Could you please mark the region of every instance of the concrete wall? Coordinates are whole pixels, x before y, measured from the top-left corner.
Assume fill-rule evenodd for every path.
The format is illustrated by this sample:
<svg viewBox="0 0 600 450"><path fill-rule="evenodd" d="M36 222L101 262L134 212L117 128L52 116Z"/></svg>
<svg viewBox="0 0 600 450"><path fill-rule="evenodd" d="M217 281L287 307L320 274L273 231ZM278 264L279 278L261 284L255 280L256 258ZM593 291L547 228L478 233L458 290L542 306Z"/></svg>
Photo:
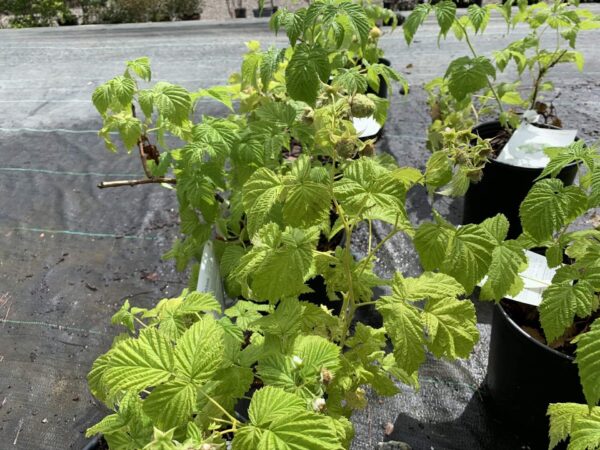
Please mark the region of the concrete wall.
<svg viewBox="0 0 600 450"><path fill-rule="evenodd" d="M214 19L221 20L230 18L226 0L205 0L204 7L202 15L202 19ZM238 3L241 3L242 7L247 8L247 17L253 17L252 9L257 8L258 6L258 0L228 0L232 8L237 7ZM306 0L274 0L273 3L275 6L293 8L302 6L308 3ZM265 6L270 6L270 0L265 0Z"/></svg>

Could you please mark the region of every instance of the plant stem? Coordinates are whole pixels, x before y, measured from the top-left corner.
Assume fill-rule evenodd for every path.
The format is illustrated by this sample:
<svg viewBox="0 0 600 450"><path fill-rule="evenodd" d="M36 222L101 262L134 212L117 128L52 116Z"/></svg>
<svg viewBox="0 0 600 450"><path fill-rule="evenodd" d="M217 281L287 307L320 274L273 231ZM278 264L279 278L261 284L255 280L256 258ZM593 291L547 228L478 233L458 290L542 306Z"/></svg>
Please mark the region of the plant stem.
<svg viewBox="0 0 600 450"><path fill-rule="evenodd" d="M106 181L103 181L96 186L101 189L107 188L129 186L134 186L138 185L149 184L161 183L176 185L176 178L168 178L162 177L160 178L151 178L132 180Z"/></svg>
<svg viewBox="0 0 600 450"><path fill-rule="evenodd" d="M233 426L233 429L228 431L235 431L235 427L238 422L238 420L230 414L216 401L210 396L203 391L202 389L198 389L199 392L203 395L221 411L226 417L230 419Z"/></svg>

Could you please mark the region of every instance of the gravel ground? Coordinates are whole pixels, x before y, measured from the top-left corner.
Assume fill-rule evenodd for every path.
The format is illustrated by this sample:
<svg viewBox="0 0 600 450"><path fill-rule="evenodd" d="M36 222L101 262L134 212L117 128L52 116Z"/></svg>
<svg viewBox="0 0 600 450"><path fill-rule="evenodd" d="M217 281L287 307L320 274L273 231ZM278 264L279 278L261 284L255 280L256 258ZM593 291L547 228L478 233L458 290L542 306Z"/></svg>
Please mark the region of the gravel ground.
<svg viewBox="0 0 600 450"><path fill-rule="evenodd" d="M89 99L94 87L123 70L123 61L145 55L152 58L154 79L179 83L192 90L225 82L229 74L239 69L245 41L256 39L265 45L284 45L285 41L270 34L265 20L250 19L243 21L213 21L0 31L0 204L0 426L0 449L58 450L83 448L85 428L105 414L88 393L84 378L96 356L107 349L116 331L108 321L123 299L130 296L135 304L146 305L180 290L186 277L174 272L173 265L160 259L176 234L176 203L171 193L155 186L99 192L94 186L98 181L139 175L138 163L125 155L109 155L96 135L101 122ZM505 436L500 436L480 408L477 391L485 376L489 330L489 308L481 305L479 323L482 339L472 359L462 363L428 362L422 372L422 390L418 393L407 391L397 397L373 401L368 409L354 416L357 434L353 450L371 449L385 437L382 424L395 423L393 437L405 440L418 449L513 448ZM402 164L423 168L428 155L424 147L424 133L428 120L422 84L443 72L450 59L466 53L463 44L450 39L437 45L434 25L427 22L411 47L407 47L398 31L383 38L382 44L395 68L405 73L413 90L405 97L394 90L390 118L379 148L392 154ZM565 127L577 127L586 140L598 139L600 104L600 31L596 30L579 39L579 46L587 61L584 74L570 67L559 67L552 78L562 94L557 104ZM408 241L401 237L389 242L379 260L381 271L388 274L397 269L412 276L421 270ZM493 19L486 34L476 40L476 47L486 54L508 41L499 22ZM424 191L413 192L408 201L408 209L414 224L430 218L430 207ZM436 200L436 207L453 222L460 222L461 201ZM217 115L226 113L222 107L206 101L199 112ZM364 236L357 236L357 245L364 245ZM380 237L386 231L377 227Z"/></svg>

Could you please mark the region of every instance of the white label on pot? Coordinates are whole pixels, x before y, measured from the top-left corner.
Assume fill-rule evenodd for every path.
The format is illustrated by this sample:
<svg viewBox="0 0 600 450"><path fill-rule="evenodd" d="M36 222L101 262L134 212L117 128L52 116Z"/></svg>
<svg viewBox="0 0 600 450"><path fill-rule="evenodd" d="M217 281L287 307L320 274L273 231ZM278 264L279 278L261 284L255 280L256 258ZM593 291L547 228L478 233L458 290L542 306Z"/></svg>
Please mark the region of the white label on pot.
<svg viewBox="0 0 600 450"><path fill-rule="evenodd" d="M380 124L375 120L373 116L365 118L353 118L352 121L354 126L360 138L369 138L375 136L382 128Z"/></svg>
<svg viewBox="0 0 600 450"><path fill-rule="evenodd" d="M548 147L565 147L574 142L578 130L548 129L542 128L523 122L515 131L505 146L497 157L497 161L519 167L536 168L543 168L549 163L549 157L544 153L544 149Z"/></svg>
<svg viewBox="0 0 600 450"><path fill-rule="evenodd" d="M204 246L199 271L197 286L196 290L200 292L212 293L221 305L222 309L226 308L224 289L223 288L219 264L214 253L213 244L211 241L207 241Z"/></svg>
<svg viewBox="0 0 600 450"><path fill-rule="evenodd" d="M539 306L542 300L542 293L550 284L557 270L548 267L546 257L530 251L526 251L526 255L529 263L528 268L523 272L520 275L524 283L524 288L519 294L514 297L506 297L506 298L535 306Z"/></svg>

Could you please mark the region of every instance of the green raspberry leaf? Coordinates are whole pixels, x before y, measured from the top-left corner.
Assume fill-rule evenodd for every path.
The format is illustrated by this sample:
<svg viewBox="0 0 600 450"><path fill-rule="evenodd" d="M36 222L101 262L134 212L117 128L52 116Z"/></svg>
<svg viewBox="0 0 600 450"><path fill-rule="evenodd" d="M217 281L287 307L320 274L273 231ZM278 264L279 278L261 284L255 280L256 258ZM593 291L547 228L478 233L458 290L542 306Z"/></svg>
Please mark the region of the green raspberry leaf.
<svg viewBox="0 0 600 450"><path fill-rule="evenodd" d="M463 285L467 293L471 293L476 285L487 273L492 261L492 254L495 246L488 232L480 225L469 224L461 227L455 231L453 238L449 241L446 256L439 270L453 277Z"/></svg>
<svg viewBox="0 0 600 450"><path fill-rule="evenodd" d="M420 3L422 4L417 4L411 13L407 18L403 25L403 30L406 42L410 45L418 28L421 26L431 11L433 7L428 3Z"/></svg>
<svg viewBox="0 0 600 450"><path fill-rule="evenodd" d="M341 444L336 430L327 416L322 415L307 411L305 401L293 394L288 393L279 388L269 386L259 390L254 394L249 408L250 424L239 429L232 443L232 450L245 450L249 449L264 450L278 449L283 450L301 450L308 449L331 450L340 450Z"/></svg>
<svg viewBox="0 0 600 450"><path fill-rule="evenodd" d="M291 226L308 227L321 223L329 219L329 213L332 206L331 191L329 183L323 182L312 175L310 159L307 155L303 155L294 162L290 175L284 177L284 183L285 201L283 210L284 218Z"/></svg>
<svg viewBox="0 0 600 450"><path fill-rule="evenodd" d="M587 209L587 197L584 191L578 186L570 186L564 187L562 181L558 179L544 179L537 182L530 191L520 207L520 215L524 231L540 242L551 239L553 234L581 214Z"/></svg>
<svg viewBox="0 0 600 450"><path fill-rule="evenodd" d="M333 87L338 88L343 88L348 94L352 95L356 93L363 93L368 89L367 81L357 66L349 69L341 68L338 71L332 82Z"/></svg>
<svg viewBox="0 0 600 450"><path fill-rule="evenodd" d="M527 268L528 262L523 247L516 241L505 241L493 249L491 262L487 276L487 279L481 290L480 297L483 300L494 300L498 301L508 295L514 296L522 290L524 284L519 274Z"/></svg>
<svg viewBox="0 0 600 450"><path fill-rule="evenodd" d="M394 356L399 367L410 374L416 371L425 360L425 339L424 335L425 325L420 312L417 308L408 302L408 300L398 295L401 291L397 287L392 296L385 296L380 298L377 302L376 306L383 318L385 327L394 347ZM394 286L401 284L403 279L398 273L394 278Z"/></svg>
<svg viewBox="0 0 600 450"><path fill-rule="evenodd" d="M600 164L595 167L591 174L591 190L589 200L589 208L594 208L600 206Z"/></svg>
<svg viewBox="0 0 600 450"><path fill-rule="evenodd" d="M438 358L444 357L449 359L468 358L479 338L479 332L476 326L477 320L474 304L470 301L461 301L452 296L445 298L437 298L428 300L425 305L424 312L424 321L429 339L427 345L430 351Z"/></svg>
<svg viewBox="0 0 600 450"><path fill-rule="evenodd" d="M133 99L134 94L136 90L137 86L134 80L130 78L123 76L117 76L110 81L110 90L115 96L118 102L124 107L130 105Z"/></svg>
<svg viewBox="0 0 600 450"><path fill-rule="evenodd" d="M437 301L464 295L465 291L462 285L453 278L447 275L441 273L425 272L421 276L414 278L403 278L400 274L396 274L393 285L393 291L395 295L409 301L417 301L429 299Z"/></svg>
<svg viewBox="0 0 600 450"><path fill-rule="evenodd" d="M180 378L184 378L187 382L199 385L209 380L214 373L222 366L224 358L224 333L223 328L209 315L205 315L202 319L195 323L178 339L174 354L175 358L175 366Z"/></svg>
<svg viewBox="0 0 600 450"><path fill-rule="evenodd" d="M126 64L128 69L130 69L142 79L147 82L151 81L151 74L150 59L147 57L141 57L131 61L128 61Z"/></svg>
<svg viewBox="0 0 600 450"><path fill-rule="evenodd" d="M182 125L184 121L190 118L192 102L189 92L183 87L165 82L159 82L154 86L152 90L154 94L154 105L162 116L174 124L178 125Z"/></svg>
<svg viewBox="0 0 600 450"><path fill-rule="evenodd" d="M286 77L287 91L292 99L303 101L311 105L315 103L321 82L326 82L330 73L330 66L327 51L319 46L310 47L306 44L302 43L296 46L294 53L287 66L285 75Z"/></svg>
<svg viewBox="0 0 600 450"><path fill-rule="evenodd" d="M303 282L310 276L313 263L313 249L319 235L317 228L305 230L294 228L287 228L282 232L276 224L270 223L259 230L253 239L253 248L241 258L239 266L231 273L230 278L235 279L247 284L251 290L251 298L274 301L283 298L294 297L308 290Z"/></svg>
<svg viewBox="0 0 600 450"><path fill-rule="evenodd" d="M586 399L590 408L597 405L600 400L600 319L596 319L589 331L579 336L577 343L576 360L579 370L580 379Z"/></svg>
<svg viewBox="0 0 600 450"><path fill-rule="evenodd" d="M100 114L104 116L113 100L113 96L112 85L109 81L97 87L94 91L92 95L92 101L94 105Z"/></svg>
<svg viewBox="0 0 600 450"><path fill-rule="evenodd" d="M282 179L270 169L262 168L255 172L245 184L243 188L243 201L248 217L248 229L250 236L254 236L257 232L267 221L270 212L274 205L278 202L283 191L284 185Z"/></svg>
<svg viewBox="0 0 600 450"><path fill-rule="evenodd" d="M595 148L591 146L587 146L583 140L579 140L564 148L548 148L544 150L550 157L550 161L536 180L536 181L544 178L550 175L554 177L557 176L562 169L571 164L580 162L585 164L589 169L593 169L595 165L595 160L597 157L597 152Z"/></svg>
<svg viewBox="0 0 600 450"><path fill-rule="evenodd" d="M440 27L440 36L445 37L455 21L457 5L453 1L449 0L442 0L434 5L434 9L437 20Z"/></svg>
<svg viewBox="0 0 600 450"><path fill-rule="evenodd" d="M171 343L154 328L144 328L137 339L128 339L121 342L107 353L107 359L102 378L102 384L107 387L112 398L124 390L133 390L137 391L166 382L172 375L174 367L174 361Z"/></svg>
<svg viewBox="0 0 600 450"><path fill-rule="evenodd" d="M173 380L154 388L150 394L143 402L143 410L153 421L155 426L162 430L167 430L184 425L189 421L196 405L197 395L196 388L193 384L177 380Z"/></svg>
<svg viewBox="0 0 600 450"><path fill-rule="evenodd" d="M361 217L374 220L382 220L397 226L410 228L404 205L406 193L403 184L397 181L392 172L382 166L370 158L361 158L350 163L344 171L344 177L334 183L334 194L343 208L345 213L352 216Z"/></svg>
<svg viewBox="0 0 600 450"><path fill-rule="evenodd" d="M479 6L475 4L471 4L467 9L467 14L472 25L476 33L480 31L483 32L487 26L489 21L490 15L488 8Z"/></svg>
<svg viewBox="0 0 600 450"><path fill-rule="evenodd" d="M548 342L552 342L563 334L567 327L571 325L576 315L583 318L589 316L597 302L593 288L587 281L581 280L576 284L572 284L569 280L558 283L554 283L544 290L539 308L541 324Z"/></svg>
<svg viewBox="0 0 600 450"><path fill-rule="evenodd" d="M469 95L474 93L484 88L488 85L488 76L495 79L496 73L494 66L487 57L479 56L475 58L464 56L452 61L448 67L445 76L448 82L448 88L452 96L457 100L462 100Z"/></svg>

